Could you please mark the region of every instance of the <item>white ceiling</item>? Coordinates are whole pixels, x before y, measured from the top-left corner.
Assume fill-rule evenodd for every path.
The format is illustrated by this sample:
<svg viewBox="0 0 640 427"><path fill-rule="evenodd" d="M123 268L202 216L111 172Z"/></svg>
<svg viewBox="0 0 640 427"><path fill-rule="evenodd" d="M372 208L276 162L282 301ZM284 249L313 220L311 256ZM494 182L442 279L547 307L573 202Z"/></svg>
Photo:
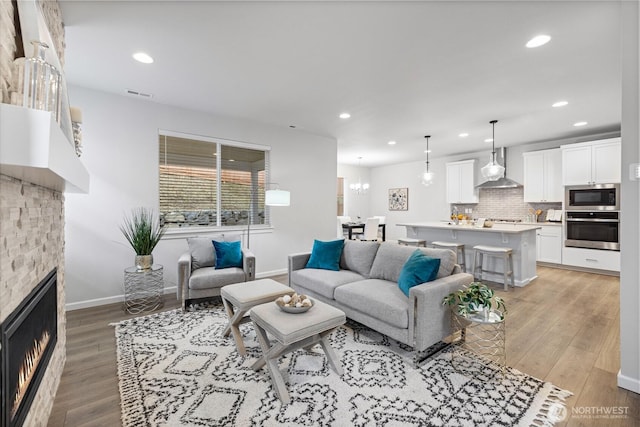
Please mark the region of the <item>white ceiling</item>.
<svg viewBox="0 0 640 427"><path fill-rule="evenodd" d="M431 158L491 148L483 139L492 136L489 121L496 118L496 147L601 133L621 128L620 31L619 1L475 1L353 2L75 1L61 1L66 31L65 75L69 83L124 95L127 88L153 94L150 101L283 126L337 138L339 163L357 164L361 155L363 167L424 160L425 135L430 133ZM532 37L542 33L553 37L550 43L535 50L523 46ZM130 55L141 50L150 54L156 62L148 66L134 61ZM570 101L567 107L552 109L551 104L559 100ZM337 118L345 110L353 116L347 120ZM579 128L571 126L578 121L587 121L589 125ZM465 131L471 135L463 140L457 135Z"/></svg>

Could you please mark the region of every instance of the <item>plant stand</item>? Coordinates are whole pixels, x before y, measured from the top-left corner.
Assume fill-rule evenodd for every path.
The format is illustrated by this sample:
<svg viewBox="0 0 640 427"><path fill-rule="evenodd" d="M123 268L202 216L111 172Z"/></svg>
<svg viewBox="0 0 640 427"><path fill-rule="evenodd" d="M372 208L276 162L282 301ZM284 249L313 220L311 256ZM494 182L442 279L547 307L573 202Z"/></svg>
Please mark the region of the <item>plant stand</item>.
<svg viewBox="0 0 640 427"><path fill-rule="evenodd" d="M475 364L464 362L468 359L470 351L481 359L492 362L499 366L503 373L506 366L505 333L505 320L500 318L500 314L493 310L491 310L485 319L484 313L473 314L467 317L459 315L451 310L451 318L454 335L457 339L453 342L452 363L456 370L466 370L473 367Z"/></svg>
<svg viewBox="0 0 640 427"><path fill-rule="evenodd" d="M163 266L157 264L146 270L138 270L137 267L130 267L124 270L124 295L125 293L124 307L127 312L133 314L138 314L144 312L152 311L162 307L162 302L161 298L163 291L164 284L163 277Z"/></svg>

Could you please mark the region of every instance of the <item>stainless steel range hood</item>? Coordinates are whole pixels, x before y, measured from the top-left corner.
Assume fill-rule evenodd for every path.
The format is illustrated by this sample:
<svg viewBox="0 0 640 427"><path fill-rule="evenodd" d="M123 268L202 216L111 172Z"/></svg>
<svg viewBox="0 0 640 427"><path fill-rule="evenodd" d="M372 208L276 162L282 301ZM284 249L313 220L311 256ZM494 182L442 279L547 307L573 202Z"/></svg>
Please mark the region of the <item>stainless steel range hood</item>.
<svg viewBox="0 0 640 427"><path fill-rule="evenodd" d="M506 177L507 171L506 150L505 146L499 149L500 157L502 157L502 165L505 167L504 176L495 181L490 181L488 180L476 186L476 188L481 189L492 189L496 188L500 189L505 188L515 188L522 187L522 185ZM498 157L498 162L500 162Z"/></svg>

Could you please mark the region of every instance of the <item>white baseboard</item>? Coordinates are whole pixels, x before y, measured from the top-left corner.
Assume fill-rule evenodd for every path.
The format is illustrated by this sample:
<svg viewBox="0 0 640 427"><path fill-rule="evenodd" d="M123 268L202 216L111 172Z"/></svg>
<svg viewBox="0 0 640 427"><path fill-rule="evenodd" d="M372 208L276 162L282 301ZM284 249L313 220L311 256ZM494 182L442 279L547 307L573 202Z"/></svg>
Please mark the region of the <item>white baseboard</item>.
<svg viewBox="0 0 640 427"><path fill-rule="evenodd" d="M66 311L70 311L93 307L116 303L124 303L124 294L101 298L88 300L65 304ZM285 274L289 271L286 269L280 269L266 272L261 272L255 276L259 279ZM164 294L176 293L176 286L164 287Z"/></svg>
<svg viewBox="0 0 640 427"><path fill-rule="evenodd" d="M628 377L629 376L622 375L621 371L619 371L617 376L617 380L618 386L627 390L640 394L640 379Z"/></svg>
<svg viewBox="0 0 640 427"><path fill-rule="evenodd" d="M282 269L278 270L275 270L256 274L256 278L259 279L266 278L279 275L286 274L288 273L288 269Z"/></svg>
<svg viewBox="0 0 640 427"><path fill-rule="evenodd" d="M70 311L93 307L111 304L116 303L124 303L124 294L102 298L94 299L71 303L65 304L65 310ZM176 285L171 287L165 287L163 291L164 294L176 293Z"/></svg>

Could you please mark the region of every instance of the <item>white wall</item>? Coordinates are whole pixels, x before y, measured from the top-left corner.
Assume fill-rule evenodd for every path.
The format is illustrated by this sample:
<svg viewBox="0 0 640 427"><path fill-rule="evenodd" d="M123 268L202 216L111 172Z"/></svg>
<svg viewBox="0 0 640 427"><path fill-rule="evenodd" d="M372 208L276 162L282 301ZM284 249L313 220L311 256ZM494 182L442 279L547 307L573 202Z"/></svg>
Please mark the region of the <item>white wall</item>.
<svg viewBox="0 0 640 427"><path fill-rule="evenodd" d="M118 228L125 214L129 214L132 208L142 206L158 209L158 130L162 129L271 146L271 181L291 192L291 205L287 207L271 207L273 232L251 232L251 250L255 253L258 276L286 271L287 254L310 250L314 238L329 239L335 237L336 175L337 143L334 139L313 135L285 127L278 127L226 118L72 86L69 90L71 104L83 110L83 153L81 159L91 175L91 189L88 195L66 194L66 295L69 308L121 301L123 293L123 270L133 264L134 254ZM165 287L175 286L177 281L177 258L187 247L185 237L163 239L154 252L154 262L164 265Z"/></svg>
<svg viewBox="0 0 640 427"><path fill-rule="evenodd" d="M434 183L430 186L426 187L421 184L421 176L424 170L424 162L414 162L376 168L372 171L371 210L378 215L386 215L386 239L395 240L406 235L406 228L395 225L399 223L442 219L446 218L449 207L446 203L444 182L445 171L444 162L440 160L430 159L430 169L434 174ZM389 188L408 188L408 211L390 211L388 202Z"/></svg>
<svg viewBox="0 0 640 427"><path fill-rule="evenodd" d="M640 182L629 180L629 168L632 163L640 163L640 129L639 125L640 109L639 103L640 93L639 61L640 57L639 27L640 17L640 9L637 2L622 2L622 160L621 209L621 265L620 288L620 371L618 375L618 386L640 394L640 313L638 309L640 305L640 267L638 263L640 256Z"/></svg>
<svg viewBox="0 0 640 427"><path fill-rule="evenodd" d="M359 182L371 184L370 169L365 167L341 164L337 164L337 176L344 178L344 202L345 210L344 215L351 216L354 220L358 217L365 218L375 215L381 215L371 211L369 203L370 199L370 191L364 194L357 194L353 191L349 189L350 184Z"/></svg>

